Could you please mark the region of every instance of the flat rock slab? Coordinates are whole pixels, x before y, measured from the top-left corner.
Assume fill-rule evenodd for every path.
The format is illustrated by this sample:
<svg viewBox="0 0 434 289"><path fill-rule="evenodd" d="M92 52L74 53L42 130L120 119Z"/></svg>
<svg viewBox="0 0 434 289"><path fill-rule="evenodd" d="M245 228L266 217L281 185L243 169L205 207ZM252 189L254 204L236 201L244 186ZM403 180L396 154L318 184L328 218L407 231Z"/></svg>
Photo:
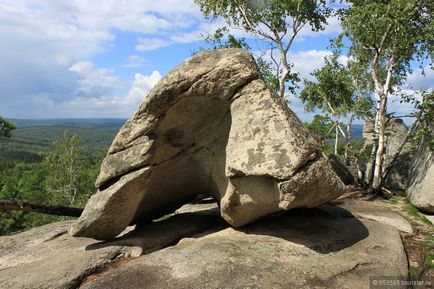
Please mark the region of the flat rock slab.
<svg viewBox="0 0 434 289"><path fill-rule="evenodd" d="M350 211L354 215L358 217L379 222L383 224L389 225L394 227L401 231L409 234L413 234L413 229L411 225L404 217L397 213L393 211L385 205L378 202L368 201L351 201L349 202L339 202L340 207Z"/></svg>
<svg viewBox="0 0 434 289"><path fill-rule="evenodd" d="M398 230L391 226L368 220L359 220L348 211L334 206L323 206L317 209L297 209L279 217L263 220L239 229L229 228L200 237L183 239L176 245L132 260L120 268L110 269L82 287L87 289L136 288L158 289L163 288L369 288L369 276L407 276L407 260Z"/></svg>
<svg viewBox="0 0 434 289"><path fill-rule="evenodd" d="M163 248L178 242L181 238L212 229L216 230L224 228L226 224L218 214L215 208L193 213L186 212L158 222L152 222L134 230L126 233L111 242L99 242L89 238L75 238L66 233L72 222L62 222L46 225L13 235L0 237L0 288L4 289L17 288L29 289L40 288L63 288L77 288L87 276L105 270L108 266L113 265L116 260L130 256L137 256Z"/></svg>
<svg viewBox="0 0 434 289"><path fill-rule="evenodd" d="M45 234L48 236L52 235L52 230L63 229L63 233L59 234L54 238L41 238L45 241L28 242L22 247L17 247L13 245L14 250L6 249L6 253L2 250L0 261L0 288L60 288L76 288L81 282L83 278L90 274L98 271L112 263L121 253L121 246L108 246L99 250L94 250L90 251L86 250L87 246L95 243L95 240L87 238L71 238L65 229L65 223L56 223L36 229L37 233L36 238ZM0 237L0 245L6 240L9 244L20 244L22 235L29 240L32 240L32 229L26 232L4 237Z"/></svg>

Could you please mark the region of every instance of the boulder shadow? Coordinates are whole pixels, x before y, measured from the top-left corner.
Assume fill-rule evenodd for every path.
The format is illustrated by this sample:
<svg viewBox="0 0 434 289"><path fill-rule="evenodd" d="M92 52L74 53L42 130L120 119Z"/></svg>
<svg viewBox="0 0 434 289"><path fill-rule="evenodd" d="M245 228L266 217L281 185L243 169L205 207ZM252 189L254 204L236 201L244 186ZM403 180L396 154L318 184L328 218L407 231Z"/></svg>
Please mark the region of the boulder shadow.
<svg viewBox="0 0 434 289"><path fill-rule="evenodd" d="M245 234L256 235L264 235L274 237L305 246L321 254L327 254L340 251L352 246L369 236L369 230L361 221L348 211L333 204L329 203L316 208L304 209L293 209L283 213L266 217L246 226L234 229ZM94 250L110 246L118 246L137 247L141 250L139 254L147 254L177 244L181 239L190 237L195 238L205 236L230 227L219 214L219 207L214 207L192 212L175 214L165 219L136 226L134 230L126 233L110 241L103 241L87 245L86 250Z"/></svg>
<svg viewBox="0 0 434 289"><path fill-rule="evenodd" d="M321 254L327 254L339 251L352 246L369 236L369 230L361 221L348 211L332 204L326 204L316 208L306 209L293 209L277 216L271 217L257 221L257 222L238 229L240 231L247 234L264 235L275 237L286 240L293 243L303 245Z"/></svg>
<svg viewBox="0 0 434 289"><path fill-rule="evenodd" d="M220 216L218 207L216 205L215 208L209 208L193 212L187 212L164 217L158 220L138 225L131 231L123 234L113 240L97 242L86 246L85 250L94 250L112 246L118 246L137 247L141 249L140 254L146 254L177 244L182 238L193 237L199 234L210 234L224 229L229 226Z"/></svg>

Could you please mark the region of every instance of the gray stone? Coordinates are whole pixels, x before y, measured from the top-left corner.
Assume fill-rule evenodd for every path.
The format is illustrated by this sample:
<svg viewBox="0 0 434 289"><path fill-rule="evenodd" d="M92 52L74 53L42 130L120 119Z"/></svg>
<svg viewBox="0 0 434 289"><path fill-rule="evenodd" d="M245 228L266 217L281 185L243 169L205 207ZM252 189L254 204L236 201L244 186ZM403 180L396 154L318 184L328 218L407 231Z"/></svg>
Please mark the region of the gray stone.
<svg viewBox="0 0 434 289"><path fill-rule="evenodd" d="M170 213L200 194L212 195L219 202L222 217L232 226L242 226L266 215L297 207L314 207L333 199L345 192L345 186L333 170L327 158L319 150L315 141L307 129L287 106L284 100L278 97L263 80L251 54L239 49L227 49L200 53L189 59L167 74L143 101L139 108L121 129L113 142L103 163L96 184L98 191L89 201L82 215L71 231L72 235L104 239L114 238L130 224L143 223Z"/></svg>
<svg viewBox="0 0 434 289"><path fill-rule="evenodd" d="M134 259L121 267L108 270L90 282L82 286L83 289L140 288L156 289L165 288L326 288L369 288L369 276L407 276L407 260L399 233L394 227L369 220L359 220L346 210L331 206L324 206L314 209L301 209L293 210L282 216L260 221L239 229L229 228L199 237L184 239L174 246Z"/></svg>
<svg viewBox="0 0 434 289"><path fill-rule="evenodd" d="M407 191L407 195L411 203L418 208L427 212L434 213L434 152L430 150L427 140L423 139L418 149L414 154L414 157L409 174L409 179ZM431 127L434 133L434 122Z"/></svg>
<svg viewBox="0 0 434 289"><path fill-rule="evenodd" d="M385 137L386 143L383 161L383 171L391 169L385 181L385 187L397 191L403 191L406 189L408 180L408 172L411 160L411 154L409 145L405 145L404 148L399 156L398 155L400 148L407 139L408 129L402 119L396 118L390 118L386 120L385 129ZM363 128L363 134L364 144L363 146L367 154L371 153L372 146L374 143L374 120L367 120ZM398 157L392 167L391 167L393 160ZM370 171L369 164L367 170Z"/></svg>
<svg viewBox="0 0 434 289"><path fill-rule="evenodd" d="M376 221L380 223L392 226L401 231L409 234L413 234L413 230L411 224L403 217L399 214L393 211L385 205L378 202L368 201L359 201L355 202L349 202L341 204L340 207L350 211L353 215L357 217L366 219Z"/></svg>
<svg viewBox="0 0 434 289"><path fill-rule="evenodd" d="M125 231L122 236L111 242L99 242L89 238L74 238L67 234L67 230L71 225L71 221L50 224L12 235L0 237L0 288L5 289L15 288L20 289L33 289L38 288L61 289L78 288L85 278L105 270L110 266L114 266L117 261L125 260L129 257L137 257L169 246L177 242L182 238L210 230L219 230L228 226L220 217L216 205L213 207L193 206L183 209L184 213L179 213L165 220L149 223L138 228Z"/></svg>
<svg viewBox="0 0 434 289"><path fill-rule="evenodd" d="M386 120L385 129L385 136L387 144L385 150L385 162L387 167L393 157L399 152L399 148L406 139L408 133L408 129L401 118L390 118ZM367 119L365 123L363 129L364 148L370 153L370 148L374 142L374 121L371 119Z"/></svg>
<svg viewBox="0 0 434 289"><path fill-rule="evenodd" d="M336 173L340 178L345 185L351 185L355 183L355 179L352 173L349 169L339 158L339 157L334 154L329 154L328 158L332 167Z"/></svg>
<svg viewBox="0 0 434 289"><path fill-rule="evenodd" d="M7 236L0 237L1 250L0 251L0 288L18 288L22 289L45 288L76 288L77 286L86 275L97 272L111 263L121 254L121 248L117 246L107 246L99 250L91 251L87 251L86 247L96 241L92 239L80 238L73 238L67 233L67 229L71 224L71 222L60 222L29 230L25 232Z"/></svg>

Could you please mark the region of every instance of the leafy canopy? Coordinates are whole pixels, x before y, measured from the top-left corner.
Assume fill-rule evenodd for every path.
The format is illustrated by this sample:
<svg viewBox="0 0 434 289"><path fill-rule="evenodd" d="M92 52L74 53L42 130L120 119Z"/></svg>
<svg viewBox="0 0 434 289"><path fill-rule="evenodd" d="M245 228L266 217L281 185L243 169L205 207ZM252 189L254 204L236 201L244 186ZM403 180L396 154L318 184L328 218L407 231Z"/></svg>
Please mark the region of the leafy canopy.
<svg viewBox="0 0 434 289"><path fill-rule="evenodd" d="M296 37L303 27L309 24L314 31L324 29L327 17L331 10L326 6L326 0L195 0L206 17L212 20L222 16L228 25L233 28L244 30L258 40L257 45L262 55L256 58L261 60L257 62L262 69L265 79L272 87L278 91L279 95L283 98L287 89L293 94L297 84L300 80L297 73L291 72L292 66L287 54ZM229 34L227 28L224 28L213 36L223 38L224 34L217 34L224 31L229 44L234 44L229 47L245 47L246 42L242 39L242 43L236 40L233 35ZM286 82L291 82L291 86L287 87ZM264 55L267 55L267 61Z"/></svg>
<svg viewBox="0 0 434 289"><path fill-rule="evenodd" d="M17 127L10 121L6 120L0 116L0 137L10 137L11 135L11 131L15 129Z"/></svg>
<svg viewBox="0 0 434 289"><path fill-rule="evenodd" d="M434 26L432 14L434 5L432 0L389 0L385 1L361 0L349 0L350 8L341 10L343 33L341 37L347 37L351 42L349 56L356 60L355 63L368 69L376 70L380 82L385 83L387 75L387 70L391 69L392 76L390 86L401 83L411 69L410 62L414 59L422 60L427 58L432 51Z"/></svg>
<svg viewBox="0 0 434 289"><path fill-rule="evenodd" d="M322 68L315 70L312 74L316 79L316 81L304 80L304 89L303 89L300 96L301 101L306 104L305 111L313 111L318 108L323 110L325 112L336 116L345 114L353 104L353 96L355 89L348 72L342 64L338 60L338 54L335 54L325 59L325 64Z"/></svg>
<svg viewBox="0 0 434 289"><path fill-rule="evenodd" d="M325 6L326 1L298 0L218 0L195 0L206 17L215 18L219 16L223 17L229 25L241 27L248 32L261 32L261 25L265 25L269 29L278 33L284 33L300 24L308 23L316 30L323 29L326 22L326 18L328 10ZM293 19L288 22L288 17Z"/></svg>

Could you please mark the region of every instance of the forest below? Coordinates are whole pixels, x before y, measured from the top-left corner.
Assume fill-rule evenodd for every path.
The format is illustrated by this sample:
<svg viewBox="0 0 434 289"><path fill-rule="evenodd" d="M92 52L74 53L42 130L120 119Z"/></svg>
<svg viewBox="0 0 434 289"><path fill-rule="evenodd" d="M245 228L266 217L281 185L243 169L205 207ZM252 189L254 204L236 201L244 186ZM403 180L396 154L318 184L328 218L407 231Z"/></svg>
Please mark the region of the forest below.
<svg viewBox="0 0 434 289"><path fill-rule="evenodd" d="M43 204L83 207L91 194L95 191L94 182L99 170L100 164L111 142L119 129L126 120L120 119L61 119L57 120L11 120L17 127L9 138L0 138L0 199L26 201ZM0 234L3 234L67 218L19 211L2 211L0 215Z"/></svg>

